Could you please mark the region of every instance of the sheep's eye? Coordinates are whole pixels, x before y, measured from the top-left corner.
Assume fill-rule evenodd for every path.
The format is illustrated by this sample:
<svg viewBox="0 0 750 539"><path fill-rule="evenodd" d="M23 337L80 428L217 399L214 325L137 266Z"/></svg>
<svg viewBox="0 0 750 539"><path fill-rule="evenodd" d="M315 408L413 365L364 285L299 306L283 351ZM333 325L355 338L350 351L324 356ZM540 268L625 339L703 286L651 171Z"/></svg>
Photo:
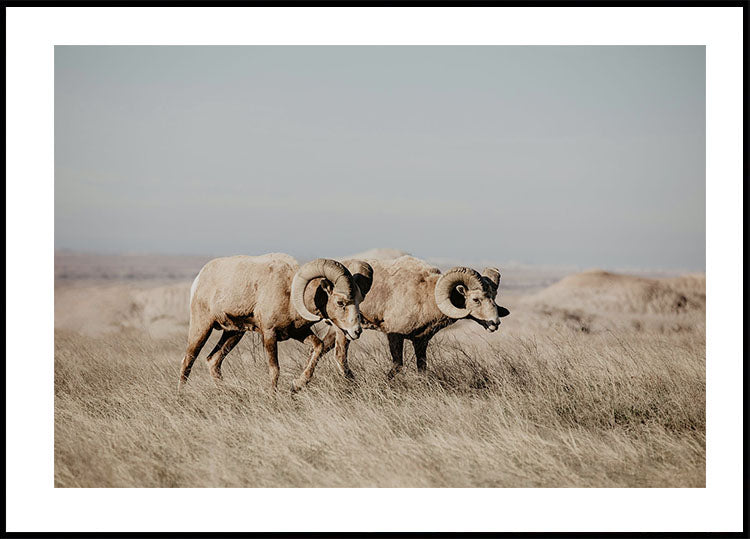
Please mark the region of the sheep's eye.
<svg viewBox="0 0 750 539"><path fill-rule="evenodd" d="M475 304L479 304L480 302L480 300L479 300L475 298L474 297L473 301Z"/></svg>
<svg viewBox="0 0 750 539"><path fill-rule="evenodd" d="M346 304L342 301L337 301L337 305L340 307L344 307L345 305Z"/></svg>

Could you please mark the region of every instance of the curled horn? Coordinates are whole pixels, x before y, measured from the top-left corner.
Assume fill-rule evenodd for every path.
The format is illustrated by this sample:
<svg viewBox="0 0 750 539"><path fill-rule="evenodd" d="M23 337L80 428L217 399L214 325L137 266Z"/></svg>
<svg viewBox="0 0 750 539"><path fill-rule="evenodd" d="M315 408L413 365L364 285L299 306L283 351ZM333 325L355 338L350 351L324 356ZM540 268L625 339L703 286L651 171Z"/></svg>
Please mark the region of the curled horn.
<svg viewBox="0 0 750 539"><path fill-rule="evenodd" d="M492 295L493 297L497 295L497 291L499 287L499 282L501 276L498 269L493 267L487 267L482 271L482 275L485 279L489 280L489 283L491 286L493 294Z"/></svg>
<svg viewBox="0 0 750 539"><path fill-rule="evenodd" d="M440 277L436 284L434 293L438 308L447 316L453 318L457 319L466 317L469 313L469 309L457 307L451 300L451 294L457 286L462 284L469 289L473 289L482 288L482 284L481 275L473 269L465 267L455 267L450 270Z"/></svg>
<svg viewBox="0 0 750 539"><path fill-rule="evenodd" d="M292 282L290 297L292 304L303 319L310 321L320 321L321 317L310 312L306 306L304 300L305 289L310 281L319 277L323 277L332 283L334 291L345 295L349 298L354 299L354 290L355 284L348 269L338 262L330 259L320 258L302 265L295 275Z"/></svg>
<svg viewBox="0 0 750 539"><path fill-rule="evenodd" d="M366 262L359 260L353 260L348 266L354 281L357 286L361 296L357 299L361 302L369 291L372 285L373 279L373 268Z"/></svg>

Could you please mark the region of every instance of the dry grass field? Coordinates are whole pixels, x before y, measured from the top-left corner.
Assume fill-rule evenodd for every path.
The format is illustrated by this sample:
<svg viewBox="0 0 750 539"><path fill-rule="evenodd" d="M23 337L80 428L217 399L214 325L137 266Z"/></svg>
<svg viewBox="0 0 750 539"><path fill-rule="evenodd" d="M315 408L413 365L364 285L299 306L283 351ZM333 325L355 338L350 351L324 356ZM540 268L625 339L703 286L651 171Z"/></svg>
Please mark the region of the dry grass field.
<svg viewBox="0 0 750 539"><path fill-rule="evenodd" d="M64 487L705 487L705 278L701 275L659 279L591 272L570 275L504 269L499 301L512 311L494 335L469 322L461 322L437 335L428 349L428 375L417 375L412 347L406 344L405 370L390 383L385 376L390 364L384 335L369 330L351 346L350 365L358 380L349 383L340 376L332 357L323 358L308 389L292 396L286 389L269 393L266 360L257 335L247 335L224 363L224 384L216 386L202 360L219 335L212 335L184 391L177 394L177 379L187 333L189 276L203 261L191 258L187 269L172 261L122 273L101 274L101 260L81 266L81 260L60 256L56 268L55 329L55 486ZM307 349L288 340L280 345L281 389L301 372Z"/></svg>

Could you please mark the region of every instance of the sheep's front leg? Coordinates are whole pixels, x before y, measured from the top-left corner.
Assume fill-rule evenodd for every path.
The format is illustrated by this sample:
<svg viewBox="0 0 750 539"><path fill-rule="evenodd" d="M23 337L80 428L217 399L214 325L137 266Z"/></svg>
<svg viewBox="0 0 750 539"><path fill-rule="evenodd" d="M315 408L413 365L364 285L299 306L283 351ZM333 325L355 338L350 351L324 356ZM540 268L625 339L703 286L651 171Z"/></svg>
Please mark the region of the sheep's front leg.
<svg viewBox="0 0 750 539"><path fill-rule="evenodd" d="M348 365L348 353L349 341L343 331L337 330L336 334L335 353L337 361L338 361L341 373L349 380L354 380L354 376Z"/></svg>
<svg viewBox="0 0 750 539"><path fill-rule="evenodd" d="M310 359L300 378L293 382L291 389L293 393L298 391L308 384L313 375L319 359L323 353L324 347L323 342L314 335L310 335L303 340L303 342L310 344L313 349Z"/></svg>
<svg viewBox="0 0 750 539"><path fill-rule="evenodd" d="M427 362L426 355L427 347L429 340L429 336L428 338L416 339L413 340L412 343L414 347L418 372L423 373L427 370Z"/></svg>
<svg viewBox="0 0 750 539"><path fill-rule="evenodd" d="M276 390L279 376L278 351L277 338L275 332L271 331L271 332L263 334L264 347L268 356L269 371L272 391Z"/></svg>
<svg viewBox="0 0 750 539"><path fill-rule="evenodd" d="M387 334L387 337L392 358L392 366L387 376L389 380L394 377L403 367L403 352L404 336L397 334Z"/></svg>

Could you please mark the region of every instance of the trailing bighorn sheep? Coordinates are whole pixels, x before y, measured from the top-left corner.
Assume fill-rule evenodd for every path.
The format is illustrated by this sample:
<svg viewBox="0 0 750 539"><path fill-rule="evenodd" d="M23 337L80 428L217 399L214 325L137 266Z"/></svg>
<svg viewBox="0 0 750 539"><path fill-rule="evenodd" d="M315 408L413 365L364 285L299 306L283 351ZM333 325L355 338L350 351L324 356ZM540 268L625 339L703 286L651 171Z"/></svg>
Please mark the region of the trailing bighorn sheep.
<svg viewBox="0 0 750 539"><path fill-rule="evenodd" d="M473 319L490 332L497 330L501 318L509 314L508 310L497 305L495 301L501 276L496 268L486 268L483 275L468 267L455 267L442 274L439 269L409 255L389 260L370 260L371 268L374 272L374 281L370 273L372 285L366 298L360 305L364 328L376 329L386 334L393 362L389 377L393 376L403 367L403 343L406 338L414 345L418 371L424 371L427 365L426 352L429 341L438 331L463 318ZM336 358L346 357L348 344L336 330L325 337L324 350L336 345ZM353 273L363 261L343 261Z"/></svg>
<svg viewBox="0 0 750 539"><path fill-rule="evenodd" d="M338 262L330 259L317 259L301 266L291 256L275 253L261 256L237 256L214 259L206 264L196 278L191 288L190 321L187 351L181 364L180 387L187 381L194 361L213 329L223 330L221 337L207 358L211 374L217 379L221 379L221 365L225 357L238 343L246 331L255 331L261 334L268 361L272 388L276 388L279 374L277 342L292 339L310 344L313 349L308 365L298 380L292 384L293 391L309 383L318 360L324 351L322 341L314 333L332 324L339 330L341 340L358 338L362 330L358 305L371 285L359 275L356 281L347 268ZM341 369L344 374L352 377L344 359Z"/></svg>

